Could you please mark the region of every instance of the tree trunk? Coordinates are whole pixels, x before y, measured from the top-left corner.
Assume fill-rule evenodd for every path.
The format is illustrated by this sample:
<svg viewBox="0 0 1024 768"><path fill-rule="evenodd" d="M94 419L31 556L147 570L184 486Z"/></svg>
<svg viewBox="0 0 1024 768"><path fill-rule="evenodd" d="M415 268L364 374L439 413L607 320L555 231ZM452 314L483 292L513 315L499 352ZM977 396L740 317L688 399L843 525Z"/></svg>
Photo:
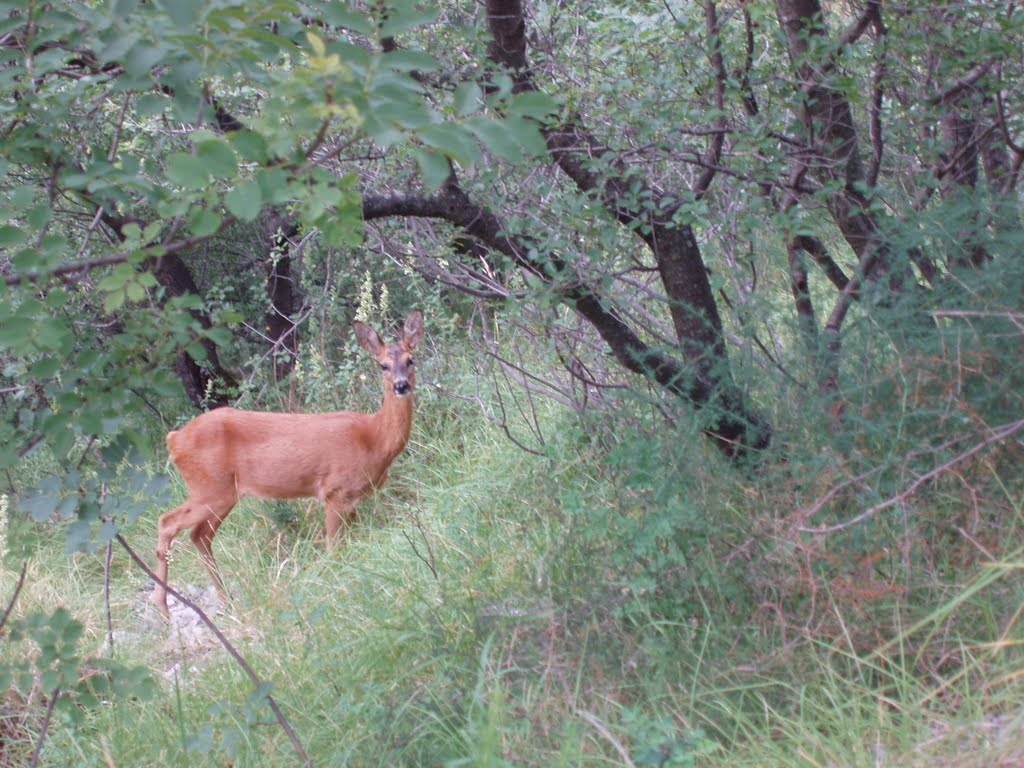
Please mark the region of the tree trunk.
<svg viewBox="0 0 1024 768"><path fill-rule="evenodd" d="M267 251L265 261L267 272L267 293L270 305L266 315L266 334L272 347L272 363L274 380L279 381L287 376L294 368L298 346L298 328L294 319L298 294L293 277L291 251L293 238L298 234L299 227L293 218L281 214L273 207L264 220L263 228Z"/></svg>
<svg viewBox="0 0 1024 768"><path fill-rule="evenodd" d="M237 383L232 375L223 369L214 344L207 338L200 342L206 353L206 359L202 364L182 349L174 363L174 367L191 402L198 409L209 409L229 405L230 399L227 393L237 388ZM154 277L165 290L168 296L175 297L190 293L198 295L198 291L188 267L175 253L162 255L152 266ZM119 240L124 240L123 226L134 220L104 211L101 215L102 221ZM191 314L204 329L210 328L212 324L206 314L193 309Z"/></svg>
<svg viewBox="0 0 1024 768"><path fill-rule="evenodd" d="M733 380L722 332L722 323L696 237L690 225L674 221L683 196L662 193L641 182L644 191L638 197L650 201L639 209L624 203L628 190L638 182L624 167L606 176L599 176L585 165L591 159L605 156L609 150L579 124L571 123L544 131L549 152L563 172L573 180L580 191L595 196L616 219L639 235L653 255L668 301L679 348L688 366L660 366L648 372L660 384L689 399L699 407L714 406L713 424L707 429L728 453L742 453L749 448L764 448L770 440L770 428L760 416L749 410ZM517 92L536 90L526 56L526 29L521 0L486 0L487 23L492 37L487 51L491 59L511 72ZM634 371L643 361L636 358L633 340L640 341L631 331L629 342L621 335L625 324L617 317L614 323L596 296L574 301L576 307L610 345L620 363ZM679 382L679 374L690 383Z"/></svg>
<svg viewBox="0 0 1024 768"><path fill-rule="evenodd" d="M206 353L206 360L200 363L183 350L175 361L175 368L192 403L197 409L209 409L229 405L231 401L230 393L237 388L237 383L231 374L224 370L219 360L215 344L207 338L200 341ZM189 293L200 295L186 264L175 254L165 254L158 259L153 274L171 298ZM212 325L204 312L192 311L192 315L205 330Z"/></svg>

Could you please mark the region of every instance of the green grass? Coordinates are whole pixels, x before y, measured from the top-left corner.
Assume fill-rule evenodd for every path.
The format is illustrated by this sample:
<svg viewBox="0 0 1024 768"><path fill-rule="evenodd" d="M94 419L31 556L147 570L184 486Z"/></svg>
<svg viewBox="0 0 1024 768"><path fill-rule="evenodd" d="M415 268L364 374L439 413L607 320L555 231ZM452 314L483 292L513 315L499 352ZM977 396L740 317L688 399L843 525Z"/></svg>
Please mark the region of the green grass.
<svg viewBox="0 0 1024 768"><path fill-rule="evenodd" d="M554 411L542 415L553 439L547 457L525 455L470 410L419 419L412 444L392 470L388 487L364 503L349 543L325 547L320 507L297 502L298 520L280 528L273 503L245 500L222 527L214 546L233 602L213 618L271 689L315 765L384 766L764 766L993 765L1023 753L1016 679L1021 668L1016 552L1006 551L1002 567L965 568L961 579L889 595L856 593L842 575L858 572L826 551L788 547L773 527L791 511L791 491L777 480L739 481L702 442L668 436L645 454L649 434L598 439ZM125 664L145 666L160 683L155 697L117 697L85 711L79 724L57 717L49 728L42 764L92 766L299 766L297 754L243 672L213 640L185 649L145 606L146 578L119 549L114 553L111 608L119 638L113 655ZM84 625L84 655L104 657L103 553L65 556L59 526L34 526L30 536L33 555L17 612L65 605ZM205 586L208 578L183 534L174 550L170 574L174 584ZM130 543L151 560L158 507L125 532ZM24 722L29 744L38 731L41 695L25 690L27 701L4 711L31 713ZM799 568L807 556L821 558L814 612ZM7 659L31 658L29 645L6 642L1 646ZM670 484L656 480L667 463L689 468ZM9 560L0 581L3 596L11 594L15 576ZM1011 503L1018 483L1005 477L1003 507ZM926 595L927 604L915 604L903 595Z"/></svg>

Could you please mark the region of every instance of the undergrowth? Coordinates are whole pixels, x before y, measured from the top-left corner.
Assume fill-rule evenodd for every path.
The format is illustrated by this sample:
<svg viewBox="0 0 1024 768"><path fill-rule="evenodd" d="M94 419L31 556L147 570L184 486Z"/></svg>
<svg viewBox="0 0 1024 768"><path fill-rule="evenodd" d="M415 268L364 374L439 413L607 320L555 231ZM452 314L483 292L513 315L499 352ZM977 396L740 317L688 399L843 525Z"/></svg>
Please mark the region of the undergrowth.
<svg viewBox="0 0 1024 768"><path fill-rule="evenodd" d="M444 396L466 376L444 359L422 373L413 438L382 492L364 502L349 542L325 547L318 504L244 501L222 527L214 546L233 600L213 618L268 686L257 689L212 636L183 640L154 618L144 599L151 585L120 549L110 567L114 649L107 647L103 552L65 556L60 524L6 526L18 552L32 554L15 613L60 606L81 622L82 675L104 659L149 670L153 684L147 695L113 696L100 706L55 713L40 759L48 765L298 765L299 758L266 706L266 692L274 695L315 765L577 766L1010 765L1024 758L1018 681L1022 668L1018 533L1024 511L1019 438L982 445L993 413L968 396L976 376L1000 379L996 411L1013 412L1005 359L996 375L982 362L943 353L941 348L873 377L874 394L852 447L815 445L803 437L808 420L791 419L785 460L755 472L727 467L688 418L669 426L656 410L626 398L581 418L541 403L532 416L547 435L540 456L520 451L469 402ZM25 762L42 728L49 693L38 677L11 686L0 708L5 761ZM183 535L173 551L172 582L204 587L207 575ZM150 558L158 515L170 499L155 503L126 533L131 545ZM967 415L930 442L921 404ZM0 643L6 661L27 663L43 651L26 641ZM351 405L372 408L374 383L355 378ZM8 557L0 586L9 597L18 575ZM899 422L896 433L869 427ZM938 466L934 481L913 485ZM184 493L175 476L169 496Z"/></svg>

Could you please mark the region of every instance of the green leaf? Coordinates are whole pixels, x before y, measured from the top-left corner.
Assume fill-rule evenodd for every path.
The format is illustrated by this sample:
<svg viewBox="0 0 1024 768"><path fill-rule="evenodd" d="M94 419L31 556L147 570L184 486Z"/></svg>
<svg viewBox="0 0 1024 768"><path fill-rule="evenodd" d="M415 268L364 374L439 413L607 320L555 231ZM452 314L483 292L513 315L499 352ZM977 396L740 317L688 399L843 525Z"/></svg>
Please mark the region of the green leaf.
<svg viewBox="0 0 1024 768"><path fill-rule="evenodd" d="M85 551L89 550L91 527L90 523L80 520L75 520L67 527L66 534L65 551L69 553Z"/></svg>
<svg viewBox="0 0 1024 768"><path fill-rule="evenodd" d="M41 266L42 258L40 253L35 248L25 248L18 251L12 261L15 268L20 272L24 273L33 271Z"/></svg>
<svg viewBox="0 0 1024 768"><path fill-rule="evenodd" d="M199 237L205 237L214 234L219 228L221 221L221 217L215 213L205 208L196 206L191 209L189 216L188 225L189 230L195 235Z"/></svg>
<svg viewBox="0 0 1024 768"><path fill-rule="evenodd" d="M107 314L112 314L121 308L124 304L126 300L126 293L122 288L105 294L103 302L104 312Z"/></svg>
<svg viewBox="0 0 1024 768"><path fill-rule="evenodd" d="M516 141L506 126L500 122L484 118L475 118L464 122L465 127L475 135L490 152L502 159L515 163L520 162L523 158L522 146Z"/></svg>
<svg viewBox="0 0 1024 768"><path fill-rule="evenodd" d="M227 328L219 327L211 327L204 332L204 335L212 341L218 346L222 346L229 345L233 339L233 335Z"/></svg>
<svg viewBox="0 0 1024 768"><path fill-rule="evenodd" d="M34 327L36 344L42 349L55 351L63 349L73 338L64 319L58 316L43 316L37 318Z"/></svg>
<svg viewBox="0 0 1024 768"><path fill-rule="evenodd" d="M471 139L460 125L453 123L428 126L417 132L419 137L426 145L442 151L446 154L464 165L470 165L480 160L480 152L475 142Z"/></svg>
<svg viewBox="0 0 1024 768"><path fill-rule="evenodd" d="M523 117L529 117L541 121L545 121L558 110L557 103L549 96L539 91L525 91L514 95L510 98L506 110L507 114Z"/></svg>
<svg viewBox="0 0 1024 768"><path fill-rule="evenodd" d="M61 359L55 356L48 356L34 363L30 369L30 374L33 378L44 379L52 377L63 367L64 363Z"/></svg>
<svg viewBox="0 0 1024 768"><path fill-rule="evenodd" d="M268 203L277 204L288 201L292 195L289 189L289 178L287 172L281 168L274 167L260 170L256 175L256 180L261 190L263 200Z"/></svg>
<svg viewBox="0 0 1024 768"><path fill-rule="evenodd" d="M421 148L416 148L415 155L424 184L431 192L441 187L450 175L451 171L448 159L443 154Z"/></svg>
<svg viewBox="0 0 1024 768"><path fill-rule="evenodd" d="M225 195L224 202L228 210L239 220L248 222L253 220L259 215L262 205L262 195L259 184L253 181L243 181Z"/></svg>
<svg viewBox="0 0 1024 768"><path fill-rule="evenodd" d="M311 31L307 29L305 33L306 38L314 52L315 56L322 57L325 55L325 45L321 38Z"/></svg>
<svg viewBox="0 0 1024 768"><path fill-rule="evenodd" d="M412 3L402 3L397 5L380 26L378 36L383 37L396 36L419 27L432 23L438 18L438 11L435 7L425 10L421 10Z"/></svg>
<svg viewBox="0 0 1024 768"><path fill-rule="evenodd" d="M462 82L456 87L454 95L454 105L457 116L462 117L466 116L476 111L482 106L483 100L483 92L481 87L475 82Z"/></svg>
<svg viewBox="0 0 1024 768"><path fill-rule="evenodd" d="M23 229L19 227L11 225L4 225L0 227L0 247L10 247L19 244L25 240L27 236Z"/></svg>
<svg viewBox="0 0 1024 768"><path fill-rule="evenodd" d="M139 97L135 104L135 115L139 118L145 118L162 113L170 104L168 98L161 94L146 94Z"/></svg>
<svg viewBox="0 0 1024 768"><path fill-rule="evenodd" d="M205 163L197 157L187 153L177 152L168 156L166 163L166 177L175 184L192 189L203 189L210 183L210 173Z"/></svg>
<svg viewBox="0 0 1024 768"><path fill-rule="evenodd" d="M252 130L246 129L240 129L229 134L235 149L243 160L260 164L266 163L269 156L268 147L266 141L262 135Z"/></svg>
<svg viewBox="0 0 1024 768"><path fill-rule="evenodd" d="M147 294L144 286L138 281L133 281L126 284L125 289L127 299L134 302L141 302L146 298Z"/></svg>
<svg viewBox="0 0 1024 768"><path fill-rule="evenodd" d="M39 493L21 499L19 506L27 512L33 521L38 522L44 522L50 519L56 509L58 501L56 495L45 493Z"/></svg>
<svg viewBox="0 0 1024 768"><path fill-rule="evenodd" d="M438 62L430 55L421 51L399 49L382 55L382 64L396 71L403 72L419 71L423 73L432 72L438 69Z"/></svg>
<svg viewBox="0 0 1024 768"><path fill-rule="evenodd" d="M5 317L0 325L0 347L10 347L17 351L23 351L28 347L29 335L34 326L32 318L22 316Z"/></svg>
<svg viewBox="0 0 1024 768"><path fill-rule="evenodd" d="M196 156L206 167L208 171L217 177L226 177L234 175L237 169L237 163L235 154L231 147L224 141L220 139L209 139L198 143L196 147Z"/></svg>
<svg viewBox="0 0 1024 768"><path fill-rule="evenodd" d="M362 127L378 146L385 149L402 141L406 135L403 132L389 121L378 119L374 114L366 114Z"/></svg>
<svg viewBox="0 0 1024 768"><path fill-rule="evenodd" d="M149 78L150 70L164 57L164 52L160 46L154 45L153 40L147 40L132 47L123 60L125 71L131 76L139 78Z"/></svg>
<svg viewBox="0 0 1024 768"><path fill-rule="evenodd" d="M191 32L195 30L199 21L199 13L204 4L201 0L159 0L158 4L162 7L179 30Z"/></svg>
<svg viewBox="0 0 1024 768"><path fill-rule="evenodd" d="M529 154L535 156L544 156L547 152L547 146L538 124L535 120L526 118L508 117L504 121L511 137Z"/></svg>
<svg viewBox="0 0 1024 768"><path fill-rule="evenodd" d="M30 210L26 215L26 219L30 226L37 230L42 229L49 221L52 212L50 206L46 203L41 203Z"/></svg>
<svg viewBox="0 0 1024 768"><path fill-rule="evenodd" d="M55 456L62 459L69 451L73 443L75 434L72 424L72 417L68 414L62 413L60 414L51 414L44 422L44 434ZM50 512L54 511L53 507Z"/></svg>
<svg viewBox="0 0 1024 768"><path fill-rule="evenodd" d="M371 18L364 13L360 13L339 2L333 2L325 5L322 11L324 19L329 25L348 29L363 35L372 36L376 34L375 25Z"/></svg>
<svg viewBox="0 0 1024 768"><path fill-rule="evenodd" d="M131 277L133 271L130 265L124 264L119 264L111 272L100 280L96 286L97 290L104 291L114 291L123 288L125 284Z"/></svg>
<svg viewBox="0 0 1024 768"><path fill-rule="evenodd" d="M197 341L195 341L185 345L185 352L195 360L199 362L204 362L207 358L207 352L205 347Z"/></svg>
<svg viewBox="0 0 1024 768"><path fill-rule="evenodd" d="M118 531L117 524L111 520L107 520L102 523L97 532L96 539L99 543L105 543L113 539L116 535Z"/></svg>

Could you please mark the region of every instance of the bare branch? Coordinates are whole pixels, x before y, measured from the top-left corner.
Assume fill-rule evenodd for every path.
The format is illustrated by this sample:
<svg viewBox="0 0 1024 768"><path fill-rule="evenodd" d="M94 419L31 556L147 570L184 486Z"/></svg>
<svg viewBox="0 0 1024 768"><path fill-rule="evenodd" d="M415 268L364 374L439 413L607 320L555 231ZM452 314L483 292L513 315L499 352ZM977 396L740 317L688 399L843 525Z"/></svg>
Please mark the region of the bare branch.
<svg viewBox="0 0 1024 768"><path fill-rule="evenodd" d="M41 752L43 746L47 735L48 729L56 703L61 693L61 688L58 686L51 691L45 712L43 720L40 726L38 738L32 755L29 764L29 768L33 768L38 765Z"/></svg>
<svg viewBox="0 0 1024 768"><path fill-rule="evenodd" d="M197 615L200 620L207 626L248 677L254 686L259 687L265 682L257 676L250 665L210 618L199 606L159 578L127 542L119 532L114 536L136 564L142 569L144 573ZM313 764L299 741L297 736L281 709L271 695L267 692L266 700L277 720L288 737L304 765L312 768Z"/></svg>
<svg viewBox="0 0 1024 768"><path fill-rule="evenodd" d="M27 566L27 561L23 561L18 580L11 598L0 620L0 634L2 634L3 629L11 613L18 598L25 581Z"/></svg>
<svg viewBox="0 0 1024 768"><path fill-rule="evenodd" d="M34 283L43 279L56 277L67 278L102 267L124 263L134 256L136 252L121 251L107 256L80 262L67 263L43 273L33 272L16 274L3 277L5 284L9 286L27 282ZM189 237L153 246L149 250L154 251L154 255L166 256L195 246L213 238L235 221L234 216L228 215L222 219L216 232L206 235Z"/></svg>
<svg viewBox="0 0 1024 768"><path fill-rule="evenodd" d="M712 123L712 128L715 132L703 158L705 168L693 187L694 196L699 199L706 193L715 176L715 168L720 162L726 124L724 97L725 85L728 79L721 48L720 29L714 0L704 0L705 30L711 48L709 56L715 75L715 90L714 97L716 113Z"/></svg>
<svg viewBox="0 0 1024 768"><path fill-rule="evenodd" d="M810 528L799 526L798 531L814 534L825 534L839 531L860 523L878 512L898 504L902 504L923 485L995 443L1003 440L1024 428L1024 419L996 427L985 439L921 476L900 493L868 508L860 514L849 520L829 526Z"/></svg>
<svg viewBox="0 0 1024 768"><path fill-rule="evenodd" d="M844 31L840 38L839 42L842 47L849 46L856 42L873 22L880 17L880 8L881 0L870 0L860 17Z"/></svg>
<svg viewBox="0 0 1024 768"><path fill-rule="evenodd" d="M989 60L976 65L964 75L956 80L941 92L930 97L927 103L932 106L948 104L953 101L964 91L972 86L993 67L994 60Z"/></svg>

